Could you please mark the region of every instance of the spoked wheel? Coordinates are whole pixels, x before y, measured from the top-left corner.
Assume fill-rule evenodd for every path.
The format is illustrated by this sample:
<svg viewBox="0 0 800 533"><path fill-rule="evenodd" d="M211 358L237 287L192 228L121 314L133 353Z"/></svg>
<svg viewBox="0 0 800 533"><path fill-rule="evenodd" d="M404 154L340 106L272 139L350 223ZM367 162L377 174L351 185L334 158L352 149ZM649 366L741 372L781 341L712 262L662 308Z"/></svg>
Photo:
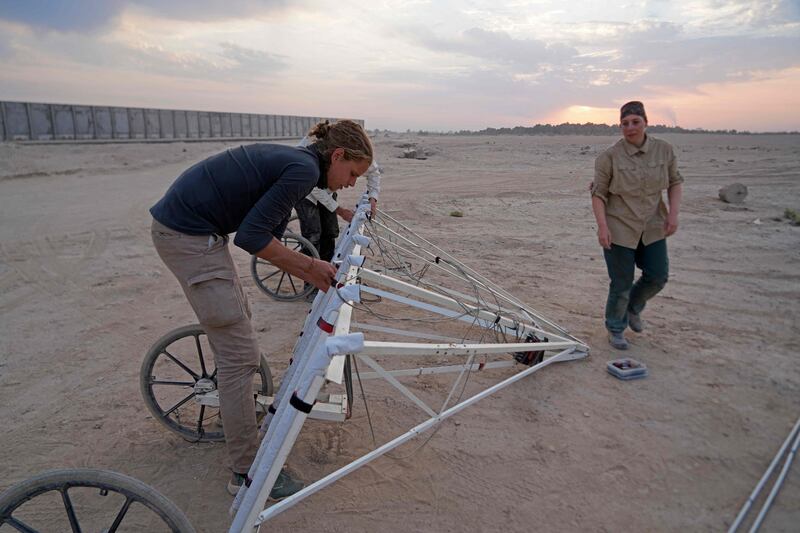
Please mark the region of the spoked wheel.
<svg viewBox="0 0 800 533"><path fill-rule="evenodd" d="M290 301L303 298L314 290L313 285L307 284L302 280L285 272L266 260L253 256L251 260L251 272L257 286L268 295L277 300ZM311 242L300 235L286 231L281 242L290 249L319 259L318 252Z"/></svg>
<svg viewBox="0 0 800 533"><path fill-rule="evenodd" d="M146 405L155 418L169 429L189 441L224 441L224 436L218 402L208 402L208 397L217 393L217 374L212 351L202 325L193 324L171 331L156 342L145 356L140 373L140 387ZM273 393L272 376L266 360L262 353L259 369L254 378L254 394L269 396Z"/></svg>
<svg viewBox="0 0 800 533"><path fill-rule="evenodd" d="M95 531L101 532L132 531L195 533L194 529L184 514L168 499L151 487L131 477L109 471L89 469L69 469L46 472L12 486L0 494L0 529L28 533L62 531L84 532Z"/></svg>

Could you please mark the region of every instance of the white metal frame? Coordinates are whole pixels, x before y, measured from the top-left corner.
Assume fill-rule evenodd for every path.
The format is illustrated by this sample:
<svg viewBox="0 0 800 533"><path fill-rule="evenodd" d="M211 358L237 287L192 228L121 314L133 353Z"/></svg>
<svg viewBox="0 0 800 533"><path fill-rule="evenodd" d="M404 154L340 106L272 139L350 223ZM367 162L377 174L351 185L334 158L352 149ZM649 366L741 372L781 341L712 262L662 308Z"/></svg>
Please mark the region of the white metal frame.
<svg viewBox="0 0 800 533"><path fill-rule="evenodd" d="M261 428L264 437L248 476L251 480L249 487L244 485L230 507L234 517L229 532L250 533L266 521L344 476L411 439L487 396L553 363L576 360L588 356L588 346L523 303L386 214L367 224L369 201L362 197L351 223L339 241L334 259L339 265L337 276L339 287L317 295L293 351L293 359ZM373 371L359 374L361 380L381 378L390 384L427 415L427 419L408 431L278 503L264 509L268 496L307 417L314 415L306 409L314 403L326 381L343 383L345 354L351 354ZM361 301L361 294L369 294L448 319L461 321L523 339L529 334L546 337L547 341L490 343L458 341L442 336L355 322L352 312ZM391 246L395 251L425 262L424 270L431 266L472 286L477 294L471 295L434 284L405 281L366 267L363 250L372 243L379 247ZM397 378L458 372L450 393L439 408L430 406ZM468 373L515 366L523 370L468 398L449 405ZM416 368L386 369L375 357L391 362L422 358L459 357L460 363ZM485 360L503 354L532 351L544 352L544 360L532 366L521 365L514 360ZM364 340L364 332L375 332L435 341L431 343L390 342ZM481 303L479 294L489 295L495 305L489 308ZM363 332L351 333L351 328L360 326Z"/></svg>

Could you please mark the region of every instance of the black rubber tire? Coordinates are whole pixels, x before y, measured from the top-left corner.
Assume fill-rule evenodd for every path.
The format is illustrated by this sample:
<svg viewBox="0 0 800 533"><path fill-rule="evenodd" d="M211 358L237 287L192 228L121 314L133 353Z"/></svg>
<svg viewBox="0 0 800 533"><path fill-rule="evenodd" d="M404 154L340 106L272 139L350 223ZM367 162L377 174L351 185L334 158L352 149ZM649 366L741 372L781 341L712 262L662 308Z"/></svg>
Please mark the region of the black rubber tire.
<svg viewBox="0 0 800 533"><path fill-rule="evenodd" d="M268 261L252 255L251 262L251 274L257 286L260 290L274 299L281 301L292 301L304 298L314 290L313 286L305 283L304 281L282 271ZM319 253L310 241L300 235L286 231L281 242L290 249L319 259Z"/></svg>
<svg viewBox="0 0 800 533"><path fill-rule="evenodd" d="M125 475L110 471L91 469L65 469L48 471L13 485L0 494L0 527L4 524L20 531L37 531L32 529L26 529L14 520L13 514L20 506L39 496L51 491L59 491L65 504L65 512L72 508L74 519L78 520L70 499L64 496L70 488L77 487L97 488L101 491L120 493L126 500L124 510L129 503L137 502L145 506L158 516L173 533L195 533L195 530L183 512L172 502L153 488L140 481ZM116 528L113 521L105 531L114 532ZM118 517L124 523L124 517Z"/></svg>
<svg viewBox="0 0 800 533"><path fill-rule="evenodd" d="M192 324L175 329L162 337L150 348L143 361L140 372L140 388L145 404L156 420L185 439L191 442L219 442L224 441L224 433L221 426L214 430L209 430L203 425L205 408L201 409L197 422L197 426L190 426L182 422L179 415L165 414L171 408L160 404L153 389L154 381L158 381L158 376L154 376L154 368L157 362L166 358L165 350L174 343L188 337L194 337L196 346L201 336L206 336L203 327L199 324ZM261 383L257 392L262 395L270 397L273 393L273 384L271 372L265 357L261 353L259 372ZM203 360L211 364L201 364L202 369L199 378L210 379L216 388L216 370L212 372L207 371L213 363L213 356L209 350L201 354ZM191 388L200 380L186 372L187 379L191 379ZM194 395L188 391L190 385L188 381L184 387L188 395ZM180 387L182 385L164 385Z"/></svg>

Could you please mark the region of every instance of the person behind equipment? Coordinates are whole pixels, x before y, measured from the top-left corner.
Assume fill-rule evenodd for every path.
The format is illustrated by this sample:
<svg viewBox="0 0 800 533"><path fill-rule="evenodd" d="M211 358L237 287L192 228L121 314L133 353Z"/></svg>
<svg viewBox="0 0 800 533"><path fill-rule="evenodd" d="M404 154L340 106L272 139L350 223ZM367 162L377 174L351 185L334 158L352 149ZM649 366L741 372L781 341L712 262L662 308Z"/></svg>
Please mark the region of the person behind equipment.
<svg viewBox="0 0 800 533"><path fill-rule="evenodd" d="M373 147L364 129L356 122L343 120L334 124L318 123L308 134L315 139L307 148L263 143L232 148L198 163L183 172L151 209L153 242L160 257L176 278L206 333L215 357L221 416L224 421L226 446L233 473L227 489L234 495L244 481L258 448L256 416L253 398L253 378L258 369L260 352L251 322L251 311L228 247L229 234L235 232L234 244L324 291L329 289L337 271L331 264L291 250L280 243L293 206L310 193L314 186L334 191L353 186L357 178L366 172L373 159ZM274 499L285 498L303 487L282 471L269 496Z"/></svg>
<svg viewBox="0 0 800 533"><path fill-rule="evenodd" d="M295 207L299 219L302 236L309 240L317 250L321 259L328 262L332 259L335 248L335 241L339 233L339 227L337 215L347 222L352 221L353 211L337 204L337 193L323 188L314 188L311 193L299 202ZM368 195L371 206L371 215L376 212L381 180L381 170L375 158L372 162L366 174ZM307 136L300 141L299 146L308 146L312 141L311 137Z"/></svg>

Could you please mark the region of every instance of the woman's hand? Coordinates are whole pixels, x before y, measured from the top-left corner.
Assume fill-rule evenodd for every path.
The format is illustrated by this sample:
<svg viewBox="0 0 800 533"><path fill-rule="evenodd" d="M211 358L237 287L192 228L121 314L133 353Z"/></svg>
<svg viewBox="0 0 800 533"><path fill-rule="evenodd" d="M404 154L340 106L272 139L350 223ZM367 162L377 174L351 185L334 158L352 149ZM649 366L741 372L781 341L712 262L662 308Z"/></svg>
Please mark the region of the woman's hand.
<svg viewBox="0 0 800 533"><path fill-rule="evenodd" d="M604 200L597 196L592 196L592 207L598 227L597 234L600 245L605 249L611 249L611 235L607 225Z"/></svg>
<svg viewBox="0 0 800 533"><path fill-rule="evenodd" d="M313 285L325 293L331 287L336 275L337 269L330 263L316 259L288 248L280 243L278 239L272 238L266 246L255 255L270 262L283 271L296 276Z"/></svg>
<svg viewBox="0 0 800 533"><path fill-rule="evenodd" d="M669 236L675 233L678 228L678 220L679 208L682 197L682 183L678 183L669 187L668 190L669 208L667 217L664 223L664 230L665 236Z"/></svg>
<svg viewBox="0 0 800 533"><path fill-rule="evenodd" d="M607 226L602 225L599 226L597 231L598 241L601 246L605 249L611 249L611 235L609 230Z"/></svg>
<svg viewBox="0 0 800 533"><path fill-rule="evenodd" d="M309 283L310 283L323 292L327 292L331 287L337 271L335 267L330 263L309 257L311 261L308 268L304 272L304 276L300 276Z"/></svg>
<svg viewBox="0 0 800 533"><path fill-rule="evenodd" d="M670 212L667 217L664 223L664 232L666 237L673 235L677 231L678 227L678 216L672 212Z"/></svg>
<svg viewBox="0 0 800 533"><path fill-rule="evenodd" d="M369 198L370 206L371 206L370 219L374 218L377 208L377 199L373 198Z"/></svg>

